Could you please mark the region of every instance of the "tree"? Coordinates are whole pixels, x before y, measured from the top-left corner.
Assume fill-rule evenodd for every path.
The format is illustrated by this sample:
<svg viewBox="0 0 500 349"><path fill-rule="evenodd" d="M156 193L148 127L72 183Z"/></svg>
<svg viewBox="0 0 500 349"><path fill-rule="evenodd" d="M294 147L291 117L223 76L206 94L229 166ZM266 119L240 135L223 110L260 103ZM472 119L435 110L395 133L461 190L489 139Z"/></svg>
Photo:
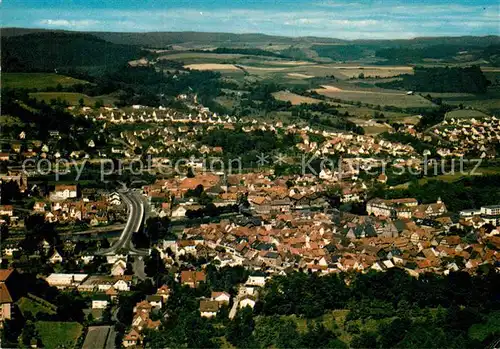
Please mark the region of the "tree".
<svg viewBox="0 0 500 349"><path fill-rule="evenodd" d="M147 276L149 277L153 277L159 274L162 274L166 272L165 264L160 255L157 249L152 249L151 255L146 259L145 264L145 271Z"/></svg>
<svg viewBox="0 0 500 349"><path fill-rule="evenodd" d="M80 108L84 107L85 103L83 98L80 98L78 102L80 107L82 107Z"/></svg>
<svg viewBox="0 0 500 349"><path fill-rule="evenodd" d="M363 331L360 335L354 336L351 342L351 347L354 348L376 348L377 346L377 339L376 335L372 332Z"/></svg>
<svg viewBox="0 0 500 349"><path fill-rule="evenodd" d="M230 322L227 328L227 338L230 343L238 347L252 347L248 344L253 341L252 334L255 327L255 323L253 319L253 311L250 307L246 307L239 310L234 320Z"/></svg>
<svg viewBox="0 0 500 349"><path fill-rule="evenodd" d="M97 109L102 108L104 105L102 100L97 100L94 105L94 108Z"/></svg>

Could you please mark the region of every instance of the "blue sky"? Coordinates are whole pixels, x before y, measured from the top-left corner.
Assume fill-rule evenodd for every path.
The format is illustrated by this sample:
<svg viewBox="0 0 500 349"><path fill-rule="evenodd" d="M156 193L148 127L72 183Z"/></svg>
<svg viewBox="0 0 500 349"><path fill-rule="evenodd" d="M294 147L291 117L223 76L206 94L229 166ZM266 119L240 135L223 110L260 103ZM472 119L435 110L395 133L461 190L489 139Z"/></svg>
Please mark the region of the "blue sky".
<svg viewBox="0 0 500 349"><path fill-rule="evenodd" d="M189 31L255 33L292 36L317 36L347 39L398 38L409 38L418 36L500 35L500 0L467 0L456 1L434 0L360 0L356 1L338 0L206 0L0 0L1 27L24 27L74 30L139 32L144 31Z"/></svg>

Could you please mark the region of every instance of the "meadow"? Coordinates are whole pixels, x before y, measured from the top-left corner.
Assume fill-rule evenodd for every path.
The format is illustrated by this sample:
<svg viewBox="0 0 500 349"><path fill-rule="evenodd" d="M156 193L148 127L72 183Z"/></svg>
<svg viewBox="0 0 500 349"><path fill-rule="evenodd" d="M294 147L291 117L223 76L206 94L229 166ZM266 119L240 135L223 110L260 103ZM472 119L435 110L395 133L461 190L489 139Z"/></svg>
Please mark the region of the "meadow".
<svg viewBox="0 0 500 349"><path fill-rule="evenodd" d="M76 79L71 77L53 73L2 73L1 76L2 88L15 88L38 89L55 88L59 84L63 87L68 87L77 84L85 84L89 83L88 81Z"/></svg>
<svg viewBox="0 0 500 349"><path fill-rule="evenodd" d="M353 102L358 102L381 106L388 105L402 108L425 107L432 107L434 104L428 100L418 95L407 95L405 91L401 91L380 89L366 89L353 86L348 86L347 88L328 85L322 85L322 88L316 89L315 91L320 94L330 98Z"/></svg>
<svg viewBox="0 0 500 349"><path fill-rule="evenodd" d="M29 93L30 97L45 101L47 103L51 103L52 100L64 100L68 102L68 104L74 106L79 105L79 101L83 98L84 104L86 106L93 106L98 101L102 101L106 105L112 105L117 100L110 95L91 97L81 93L65 92L37 92L35 93Z"/></svg>
<svg viewBox="0 0 500 349"><path fill-rule="evenodd" d="M36 328L41 338L42 343L46 349L66 348L70 348L74 347L76 342L82 333L83 327L82 325L76 322L61 322L39 321L36 324Z"/></svg>

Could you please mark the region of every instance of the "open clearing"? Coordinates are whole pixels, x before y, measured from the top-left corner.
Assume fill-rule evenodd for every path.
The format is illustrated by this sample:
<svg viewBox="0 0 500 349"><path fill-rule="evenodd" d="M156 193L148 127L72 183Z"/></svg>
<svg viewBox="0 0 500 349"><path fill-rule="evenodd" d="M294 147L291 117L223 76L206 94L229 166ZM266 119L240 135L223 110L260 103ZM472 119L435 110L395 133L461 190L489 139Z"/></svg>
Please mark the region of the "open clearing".
<svg viewBox="0 0 500 349"><path fill-rule="evenodd" d="M36 323L36 328L41 338L44 348L48 349L63 348L61 347L70 348L74 347L77 340L80 336L82 332L83 326L76 322L58 322L40 321Z"/></svg>
<svg viewBox="0 0 500 349"><path fill-rule="evenodd" d="M353 89L344 89L339 87L327 85L322 85L322 88L314 90L318 93L327 97L346 101L366 103L373 105L390 105L403 108L412 107L429 107L433 106L433 103L424 98L417 95L408 95L403 91L399 91L376 89L369 90L363 89L351 90Z"/></svg>
<svg viewBox="0 0 500 349"><path fill-rule="evenodd" d="M312 75L310 75L298 73L288 73L287 75L291 77L298 78L302 78L307 79L315 77Z"/></svg>
<svg viewBox="0 0 500 349"><path fill-rule="evenodd" d="M79 99L83 98L85 106L93 106L96 102L100 100L106 105L113 105L116 99L109 95L92 97L80 93L62 92L37 92L35 93L29 93L30 97L45 101L46 103L50 103L54 99L66 100L69 104L75 106L79 104Z"/></svg>
<svg viewBox="0 0 500 349"><path fill-rule="evenodd" d="M292 105L301 105L299 104L306 103L313 104L323 102L320 100L316 99L299 95L297 94L285 91L280 91L272 94L275 99L282 101L290 101Z"/></svg>
<svg viewBox="0 0 500 349"><path fill-rule="evenodd" d="M53 73L2 73L1 76L2 88L22 88L31 89L38 88L36 89L55 88L59 83L63 88L77 84L88 84L86 80L81 80L66 76Z"/></svg>
<svg viewBox="0 0 500 349"><path fill-rule="evenodd" d="M231 70L236 71L240 69L233 64L229 64L209 63L203 63L201 64L192 64L184 66L184 67L188 69L199 70Z"/></svg>
<svg viewBox="0 0 500 349"><path fill-rule="evenodd" d="M43 313L51 315L56 314L57 307L50 303L44 300L30 294L29 293L28 297L23 297L18 300L17 304L23 315L28 312L35 316L39 313Z"/></svg>

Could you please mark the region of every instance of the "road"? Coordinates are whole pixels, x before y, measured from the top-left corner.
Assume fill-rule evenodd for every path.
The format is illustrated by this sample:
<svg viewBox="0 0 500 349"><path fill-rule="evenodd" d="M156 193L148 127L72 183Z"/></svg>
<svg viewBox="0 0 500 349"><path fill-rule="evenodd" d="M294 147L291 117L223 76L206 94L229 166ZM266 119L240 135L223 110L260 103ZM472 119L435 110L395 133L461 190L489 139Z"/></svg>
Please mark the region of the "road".
<svg viewBox="0 0 500 349"><path fill-rule="evenodd" d="M138 250L134 248L131 242L132 233L139 231L145 215L145 205L140 193L133 190L120 190L119 193L123 201L127 205L128 213L128 218L124 228L119 238L113 244L110 248L101 250L96 253L99 255L114 255L119 249L124 249L128 250L134 254L142 254L140 255L148 254L147 251Z"/></svg>

